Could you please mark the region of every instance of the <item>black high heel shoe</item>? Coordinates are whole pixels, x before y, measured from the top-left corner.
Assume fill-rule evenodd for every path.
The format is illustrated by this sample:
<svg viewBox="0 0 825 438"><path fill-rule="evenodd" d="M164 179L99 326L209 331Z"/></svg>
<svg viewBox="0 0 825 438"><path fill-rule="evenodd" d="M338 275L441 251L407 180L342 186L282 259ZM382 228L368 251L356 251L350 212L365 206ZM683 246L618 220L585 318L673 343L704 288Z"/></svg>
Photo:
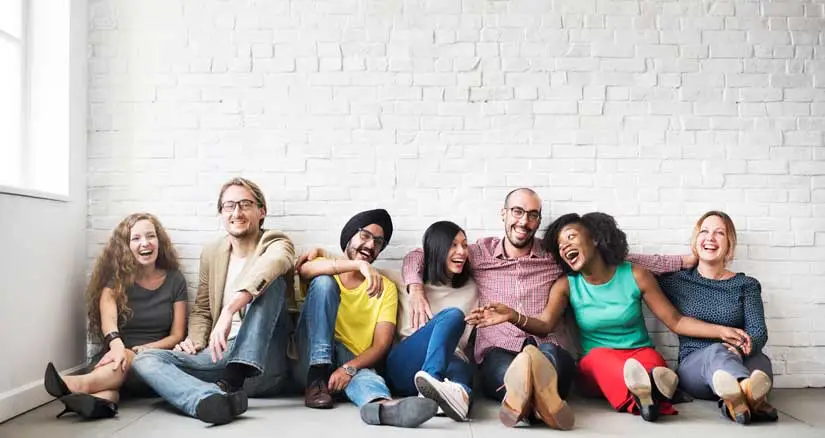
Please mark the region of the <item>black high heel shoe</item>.
<svg viewBox="0 0 825 438"><path fill-rule="evenodd" d="M114 417L118 411L118 407L115 403L105 399L82 393L71 393L58 399L65 404L65 409L56 416L58 418L67 413L73 412L85 419L98 419Z"/></svg>
<svg viewBox="0 0 825 438"><path fill-rule="evenodd" d="M47 392L52 396L58 398L71 394L71 392L57 371L53 364L49 362L46 368L44 376L44 385Z"/></svg>
<svg viewBox="0 0 825 438"><path fill-rule="evenodd" d="M86 419L110 418L116 416L118 409L117 404L108 400L82 393L72 393L51 362L47 365L44 377L44 385L46 390L50 395L59 399L65 406L64 410L57 415L58 418L67 413L73 412Z"/></svg>

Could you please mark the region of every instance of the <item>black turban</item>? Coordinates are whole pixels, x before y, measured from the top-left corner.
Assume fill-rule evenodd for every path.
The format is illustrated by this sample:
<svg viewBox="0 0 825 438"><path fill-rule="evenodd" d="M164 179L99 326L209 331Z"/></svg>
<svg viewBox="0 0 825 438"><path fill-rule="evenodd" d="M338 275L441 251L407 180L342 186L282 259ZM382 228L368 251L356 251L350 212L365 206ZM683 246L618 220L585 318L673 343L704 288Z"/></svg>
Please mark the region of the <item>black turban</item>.
<svg viewBox="0 0 825 438"><path fill-rule="evenodd" d="M364 228L369 225L374 224L379 225L382 229L384 234L385 242L384 246L388 245L392 236L393 228L391 217L387 211L383 209L372 210L361 212L352 217L345 225L342 230L340 238L340 243L342 251L344 251L348 243L360 228ZM382 251L383 247L377 249Z"/></svg>

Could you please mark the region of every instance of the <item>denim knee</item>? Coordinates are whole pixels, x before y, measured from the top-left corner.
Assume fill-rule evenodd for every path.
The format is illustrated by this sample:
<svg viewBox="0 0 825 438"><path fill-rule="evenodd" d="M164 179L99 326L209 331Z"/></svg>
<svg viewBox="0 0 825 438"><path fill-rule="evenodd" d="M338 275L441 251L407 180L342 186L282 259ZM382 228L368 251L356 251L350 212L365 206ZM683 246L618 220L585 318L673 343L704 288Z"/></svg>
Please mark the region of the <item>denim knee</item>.
<svg viewBox="0 0 825 438"><path fill-rule="evenodd" d="M437 314L433 317L439 317L444 323L452 325L462 326L466 325L464 320L465 316L463 312L459 309L454 307L450 307L442 310Z"/></svg>
<svg viewBox="0 0 825 438"><path fill-rule="evenodd" d="M320 298L330 298L334 296L337 297L340 293L340 289L338 283L332 276L322 275L323 276L318 276L312 279L309 285L307 293L307 300L310 296Z"/></svg>

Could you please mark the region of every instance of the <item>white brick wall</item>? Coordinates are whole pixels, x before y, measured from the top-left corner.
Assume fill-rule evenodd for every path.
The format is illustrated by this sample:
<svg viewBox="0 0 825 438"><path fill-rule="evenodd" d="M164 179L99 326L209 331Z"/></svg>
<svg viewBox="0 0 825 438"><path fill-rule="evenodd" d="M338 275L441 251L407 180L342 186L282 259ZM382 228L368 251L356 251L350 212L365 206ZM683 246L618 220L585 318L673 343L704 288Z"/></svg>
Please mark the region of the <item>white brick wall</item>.
<svg viewBox="0 0 825 438"><path fill-rule="evenodd" d="M768 351L774 361L778 386L825 386L825 149L825 5L822 1L404 0L256 0L91 0L89 36L89 258L94 255L114 224L129 211L146 210L158 214L171 230L192 280L200 245L218 233L213 199L221 182L239 173L261 183L271 205L266 225L288 231L301 250L318 244L335 250L340 226L356 211L381 205L392 212L398 232L382 258L391 265L418 243L425 227L435 219L452 219L466 227L472 239L502 232L498 214L505 192L518 185L532 186L545 198L546 221L570 211L604 210L617 216L638 252L684 253L693 220L708 208L724 209L734 216L742 238L734 268L761 279L771 338ZM674 336L663 333L656 336L661 346L675 346Z"/></svg>

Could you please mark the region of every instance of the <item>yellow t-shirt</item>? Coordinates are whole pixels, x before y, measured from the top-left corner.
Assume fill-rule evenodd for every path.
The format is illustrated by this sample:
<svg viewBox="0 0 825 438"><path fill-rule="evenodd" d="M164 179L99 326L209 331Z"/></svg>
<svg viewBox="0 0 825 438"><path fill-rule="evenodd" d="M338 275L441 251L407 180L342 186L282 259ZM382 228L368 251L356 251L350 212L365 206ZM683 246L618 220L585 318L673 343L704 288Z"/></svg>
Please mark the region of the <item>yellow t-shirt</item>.
<svg viewBox="0 0 825 438"><path fill-rule="evenodd" d="M340 303L336 320L335 339L343 343L356 356L361 354L372 345L375 328L379 322L385 322L396 323L398 300L397 289L394 283L383 275L383 293L380 298L370 298L367 293L367 281L362 282L356 289L346 289L337 274L334 277L340 288Z"/></svg>

